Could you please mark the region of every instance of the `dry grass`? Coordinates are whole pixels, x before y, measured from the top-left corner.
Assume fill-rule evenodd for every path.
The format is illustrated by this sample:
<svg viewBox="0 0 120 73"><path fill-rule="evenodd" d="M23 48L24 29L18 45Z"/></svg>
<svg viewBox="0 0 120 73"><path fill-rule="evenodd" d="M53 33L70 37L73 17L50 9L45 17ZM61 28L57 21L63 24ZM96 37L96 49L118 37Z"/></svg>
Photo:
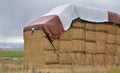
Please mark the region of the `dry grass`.
<svg viewBox="0 0 120 73"><path fill-rule="evenodd" d="M23 59L19 59L15 58L17 59L6 59L0 60L0 73L120 73L120 67L112 66L76 66L76 65L72 67L67 67L67 66L63 68L64 67L58 68L53 68L55 67L51 68L53 67L50 68L36 69L33 67L32 68L32 64L29 64L29 68L27 69L24 68Z"/></svg>

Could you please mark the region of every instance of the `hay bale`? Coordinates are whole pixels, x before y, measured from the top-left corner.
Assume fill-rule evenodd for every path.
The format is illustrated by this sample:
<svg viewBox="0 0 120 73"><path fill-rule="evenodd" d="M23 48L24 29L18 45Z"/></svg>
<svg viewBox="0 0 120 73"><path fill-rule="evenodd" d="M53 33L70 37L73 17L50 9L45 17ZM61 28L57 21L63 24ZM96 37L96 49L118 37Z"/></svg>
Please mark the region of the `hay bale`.
<svg viewBox="0 0 120 73"><path fill-rule="evenodd" d="M110 53L115 53L117 50L117 46L113 44L107 44L107 52Z"/></svg>
<svg viewBox="0 0 120 73"><path fill-rule="evenodd" d="M96 31L102 31L106 32L107 30L106 29L107 25L103 24L96 24Z"/></svg>
<svg viewBox="0 0 120 73"><path fill-rule="evenodd" d="M44 49L46 51L55 50L55 49L52 45L50 41L49 42L48 38L45 38L45 37L41 39L40 40L38 43L41 47L41 49ZM33 40L34 40L34 39L33 38ZM38 39L37 38L37 40L38 40Z"/></svg>
<svg viewBox="0 0 120 73"><path fill-rule="evenodd" d="M57 39L53 41L52 43L54 46L56 51L57 50L58 51L60 46L59 45L59 40Z"/></svg>
<svg viewBox="0 0 120 73"><path fill-rule="evenodd" d="M75 62L75 54L73 53L60 53L60 64L74 64Z"/></svg>
<svg viewBox="0 0 120 73"><path fill-rule="evenodd" d="M41 67L45 66L46 62L45 64L45 60L44 58L44 62L42 62L40 57L42 57L41 56L37 57L33 57L35 58L31 57L32 58L28 60L31 60L31 63L33 67L38 68L43 68ZM29 62L29 64L30 64L30 63Z"/></svg>
<svg viewBox="0 0 120 73"><path fill-rule="evenodd" d="M85 56L85 64L88 65L93 65L93 54L85 54L86 58Z"/></svg>
<svg viewBox="0 0 120 73"><path fill-rule="evenodd" d="M107 34L107 39L108 37L107 43L116 44L116 39L117 39L116 35L111 34Z"/></svg>
<svg viewBox="0 0 120 73"><path fill-rule="evenodd" d="M95 30L96 25L92 23L86 23L86 25L85 29L88 30Z"/></svg>
<svg viewBox="0 0 120 73"><path fill-rule="evenodd" d="M106 43L105 42L97 41L96 40L97 50L96 52L99 53L106 53L107 49Z"/></svg>
<svg viewBox="0 0 120 73"><path fill-rule="evenodd" d="M85 23L80 22L76 22L74 23L73 23L72 27L79 28L85 28Z"/></svg>
<svg viewBox="0 0 120 73"><path fill-rule="evenodd" d="M72 52L73 48L72 41L59 41L60 45L59 43L60 47L60 50L59 48L60 52L67 52L65 53L70 52Z"/></svg>
<svg viewBox="0 0 120 73"><path fill-rule="evenodd" d="M29 47L28 44L30 44L31 41L34 41L34 39L40 39L38 41L42 40L41 39L46 37L46 34L41 30L35 30L33 34L32 31L28 31L24 32L24 37L25 43L24 41L25 48ZM31 33L32 33L32 34L31 35ZM34 46L34 45L33 44L33 46Z"/></svg>
<svg viewBox="0 0 120 73"><path fill-rule="evenodd" d="M94 61L95 65L105 65L106 63L106 58L105 54L96 54L94 57Z"/></svg>
<svg viewBox="0 0 120 73"><path fill-rule="evenodd" d="M35 38L38 38L36 39L40 38L39 39L45 37L46 37L46 34L42 31L44 30L35 30L33 34L32 31L28 31L24 32L24 40ZM37 35L37 36L36 37L36 35ZM30 37L31 36L33 37Z"/></svg>
<svg viewBox="0 0 120 73"><path fill-rule="evenodd" d="M117 30L117 34L120 35L120 27L118 27Z"/></svg>
<svg viewBox="0 0 120 73"><path fill-rule="evenodd" d="M96 53L96 43L92 42L86 42L86 53Z"/></svg>
<svg viewBox="0 0 120 73"><path fill-rule="evenodd" d="M25 50L24 54L25 54L24 58L28 59L26 61L27 64L31 63L35 66L40 65L40 66L44 66L45 64L45 60L44 51L43 53L44 49L42 45L42 44L43 43L46 42L42 40L49 40L43 36L45 36L45 35L42 31L38 30L35 30L33 34L31 34L31 31L28 31L24 33L25 40L24 45ZM48 44L47 47L49 48L51 47L48 47ZM41 42L42 42L41 44L40 42Z"/></svg>
<svg viewBox="0 0 120 73"><path fill-rule="evenodd" d="M104 32L96 32L96 41L108 42L107 41L107 34Z"/></svg>
<svg viewBox="0 0 120 73"><path fill-rule="evenodd" d="M119 55L120 55L120 45L117 45L117 49L116 54Z"/></svg>
<svg viewBox="0 0 120 73"><path fill-rule="evenodd" d="M69 29L62 34L59 38L61 40L71 40L72 38L72 31L71 33L72 28Z"/></svg>
<svg viewBox="0 0 120 73"><path fill-rule="evenodd" d="M24 44L25 44L25 49L29 47L30 48L28 45L31 44L30 46L31 46L31 49L32 49L32 47L35 47L35 45L32 44L37 44L37 45L40 45L40 47L36 47L36 48L40 48L45 50L53 50L54 49L45 34L42 30L35 30L34 33L31 34L32 31L27 31L27 32L24 32L24 40L25 40L25 43ZM35 42L36 41L36 43ZM37 40L37 41L36 41Z"/></svg>
<svg viewBox="0 0 120 73"><path fill-rule="evenodd" d="M72 38L75 39L85 39L85 34L84 29L77 28L73 28L72 31Z"/></svg>
<svg viewBox="0 0 120 73"><path fill-rule="evenodd" d="M85 31L86 36L86 40L89 41L96 41L96 36L94 31Z"/></svg>
<svg viewBox="0 0 120 73"><path fill-rule="evenodd" d="M116 35L117 39L117 41L116 41L119 46L120 44L120 35Z"/></svg>
<svg viewBox="0 0 120 73"><path fill-rule="evenodd" d="M58 62L58 57L57 53L56 53L53 51L45 51L46 64L57 64Z"/></svg>
<svg viewBox="0 0 120 73"><path fill-rule="evenodd" d="M85 63L85 54L83 53L76 53L76 64L80 65L84 65Z"/></svg>
<svg viewBox="0 0 120 73"><path fill-rule="evenodd" d="M85 51L85 41L83 40L73 40L72 43L73 43L73 47L72 51L75 52L81 52Z"/></svg>
<svg viewBox="0 0 120 73"><path fill-rule="evenodd" d="M107 54L107 64L110 65L114 65L115 63L115 59L114 55Z"/></svg>
<svg viewBox="0 0 120 73"><path fill-rule="evenodd" d="M116 55L115 58L115 63L116 65L120 65L120 55Z"/></svg>
<svg viewBox="0 0 120 73"><path fill-rule="evenodd" d="M117 34L117 26L109 25L107 25L107 29L108 33L115 34Z"/></svg>

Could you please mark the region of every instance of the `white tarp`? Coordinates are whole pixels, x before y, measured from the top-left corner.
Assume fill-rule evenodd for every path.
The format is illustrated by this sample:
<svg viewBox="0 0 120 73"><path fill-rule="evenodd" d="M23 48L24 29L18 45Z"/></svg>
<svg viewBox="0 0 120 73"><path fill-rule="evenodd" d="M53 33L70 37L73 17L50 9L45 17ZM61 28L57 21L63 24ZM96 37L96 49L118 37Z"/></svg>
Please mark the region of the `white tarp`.
<svg viewBox="0 0 120 73"><path fill-rule="evenodd" d="M55 15L59 16L60 19L64 28L64 30L66 30L70 28L72 21L73 20L79 17L81 19L92 22L108 22L108 11L104 10L94 9L96 8L87 7L78 5L70 4L66 4L68 5L63 5L52 9L51 11L44 15L44 16L51 15Z"/></svg>

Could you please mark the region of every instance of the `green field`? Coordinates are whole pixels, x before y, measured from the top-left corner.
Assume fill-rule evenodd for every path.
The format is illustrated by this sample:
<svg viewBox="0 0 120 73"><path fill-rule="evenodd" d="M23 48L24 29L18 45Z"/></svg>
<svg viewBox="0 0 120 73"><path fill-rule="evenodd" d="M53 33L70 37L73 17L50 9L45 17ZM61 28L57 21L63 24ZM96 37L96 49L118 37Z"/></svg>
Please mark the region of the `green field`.
<svg viewBox="0 0 120 73"><path fill-rule="evenodd" d="M0 51L0 58L23 58L23 51Z"/></svg>

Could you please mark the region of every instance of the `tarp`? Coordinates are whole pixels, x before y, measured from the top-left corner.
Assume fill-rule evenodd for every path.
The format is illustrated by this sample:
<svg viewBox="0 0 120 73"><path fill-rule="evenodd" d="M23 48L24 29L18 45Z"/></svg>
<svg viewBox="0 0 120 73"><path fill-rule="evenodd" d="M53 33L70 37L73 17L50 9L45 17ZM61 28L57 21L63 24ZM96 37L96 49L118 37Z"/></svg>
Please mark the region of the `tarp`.
<svg viewBox="0 0 120 73"><path fill-rule="evenodd" d="M55 15L59 16L60 19L64 28L64 30L66 30L70 28L71 24L74 19L78 18L91 22L108 22L108 11L94 8L83 6L71 4L67 4L67 5L60 6L52 9L51 11L44 15L44 16L51 15Z"/></svg>
<svg viewBox="0 0 120 73"><path fill-rule="evenodd" d="M113 22L119 24L120 24L120 15L116 13L110 12L108 12L108 22Z"/></svg>
<svg viewBox="0 0 120 73"><path fill-rule="evenodd" d="M31 30L33 31L37 29L42 29L47 35L51 41L52 41L60 36L64 31L62 24L58 16L56 15L48 15L50 16L45 16L38 19L33 22L24 28L24 31Z"/></svg>
<svg viewBox="0 0 120 73"><path fill-rule="evenodd" d="M86 21L99 23L106 22L110 22L120 24L120 15L116 13L110 12L105 10L99 9L83 6L71 4L67 4L67 5L58 6L58 7L52 9L51 11L44 15L40 18L36 20L29 25L24 28L24 31L29 30L39 29L43 29L46 34L47 34L51 41L52 41L60 36L62 33L70 28L72 21L76 19L77 18L79 18Z"/></svg>

